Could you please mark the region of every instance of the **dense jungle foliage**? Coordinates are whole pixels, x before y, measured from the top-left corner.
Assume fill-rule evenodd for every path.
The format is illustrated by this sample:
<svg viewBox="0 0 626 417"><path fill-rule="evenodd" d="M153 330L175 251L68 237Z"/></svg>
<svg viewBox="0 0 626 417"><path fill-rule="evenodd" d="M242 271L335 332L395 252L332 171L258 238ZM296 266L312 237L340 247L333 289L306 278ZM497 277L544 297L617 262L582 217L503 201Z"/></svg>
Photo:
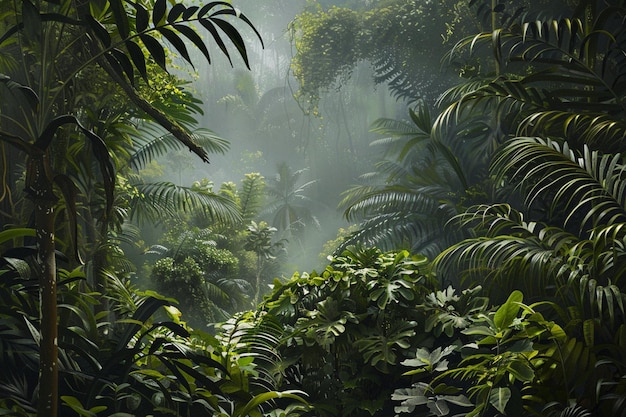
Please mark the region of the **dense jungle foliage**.
<svg viewBox="0 0 626 417"><path fill-rule="evenodd" d="M113 0L81 2L24 0L2 3L0 25L0 147L2 151L0 210L0 416L243 416L626 416L626 204L626 37L626 4L619 0L545 2L384 0L336 4L308 1L289 28L296 51L290 66L300 88L295 94L303 110L321 117L318 101L334 87L344 88L355 68L369 64L372 83L387 84L392 95L407 104L407 119L379 118L370 127L380 138L371 143L378 160L342 195L341 210L352 225L324 247L325 264L316 270L283 274L288 251L302 248L318 221L311 192L318 182L283 162L271 178L254 172L217 186L205 177L185 186L158 179L159 158L187 149L206 162L228 155L229 142L199 123L203 105L178 67L182 62L199 67L196 56L213 64L219 54L233 65L255 66L249 55L263 37L255 22L227 1L201 5ZM224 96L223 102L245 104L242 96ZM270 124L268 114L259 112L254 124ZM434 73L440 57L445 74ZM171 161L182 171L187 159Z"/></svg>

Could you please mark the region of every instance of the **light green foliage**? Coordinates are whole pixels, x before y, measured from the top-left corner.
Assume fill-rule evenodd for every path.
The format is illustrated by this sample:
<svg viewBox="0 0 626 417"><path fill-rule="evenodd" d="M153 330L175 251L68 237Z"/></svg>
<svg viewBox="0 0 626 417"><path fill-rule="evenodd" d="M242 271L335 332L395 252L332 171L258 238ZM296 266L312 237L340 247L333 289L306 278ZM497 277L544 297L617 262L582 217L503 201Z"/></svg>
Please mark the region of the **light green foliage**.
<svg viewBox="0 0 626 417"><path fill-rule="evenodd" d="M208 229L193 228L188 230L180 228L170 230L163 238L165 257L156 261L151 272L151 280L159 291L179 301L182 309L190 318L190 323L197 327L201 327L213 322L225 319L228 315L248 305L247 297L250 287L246 281L239 278L239 259L229 250L217 247L217 241L221 237Z"/></svg>

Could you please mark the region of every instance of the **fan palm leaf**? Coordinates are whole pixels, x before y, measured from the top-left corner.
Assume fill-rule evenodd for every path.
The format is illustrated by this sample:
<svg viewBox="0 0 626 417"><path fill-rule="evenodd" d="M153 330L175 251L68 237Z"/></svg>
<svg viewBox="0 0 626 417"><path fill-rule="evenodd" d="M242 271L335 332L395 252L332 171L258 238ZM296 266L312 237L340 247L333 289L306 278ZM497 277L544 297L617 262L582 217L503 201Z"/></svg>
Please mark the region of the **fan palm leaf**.
<svg viewBox="0 0 626 417"><path fill-rule="evenodd" d="M272 225L283 231L300 229L303 226L310 224L318 225L318 220L313 216L309 206L317 203L305 194L308 188L317 182L316 180L311 180L299 185L301 176L307 171L303 169L293 171L286 163L280 163L278 166L277 174L269 180L265 188L266 195L269 197L269 202L260 213L272 216Z"/></svg>
<svg viewBox="0 0 626 417"><path fill-rule="evenodd" d="M433 121L428 108L419 108L410 112L411 122L381 119L375 123L373 130L390 136L374 142L372 146L384 146L386 156L375 165L376 171L362 176L363 184L353 187L344 193L340 206L344 208L344 216L351 221L361 219L359 230L347 238L340 249L354 244L380 245L388 249L400 247L435 256L448 245L465 237L463 230L446 229L447 222L478 195L484 195L482 182L487 178L486 152L482 152L480 157L466 157L472 146L466 140L454 141L452 137L459 137L473 129L468 125L458 125L458 129L445 127L441 114Z"/></svg>
<svg viewBox="0 0 626 417"><path fill-rule="evenodd" d="M626 14L626 7L606 7L595 16L588 16L584 19L539 20L512 27L508 31L499 30L465 39L458 43L450 54L450 60L465 51L473 54L480 46L489 45L502 68L514 71L519 65L532 66L532 71L520 76L501 73L497 79L473 90L466 90L465 94L453 96L453 105L446 112L445 122L460 120L464 112L488 107L496 108L496 120L503 132L507 134L507 126L517 130L517 135L540 135L564 137L573 146L580 147L585 143L605 152L619 150L624 146L624 124L620 117L614 116L626 113L626 80L624 76L626 67L623 18Z"/></svg>

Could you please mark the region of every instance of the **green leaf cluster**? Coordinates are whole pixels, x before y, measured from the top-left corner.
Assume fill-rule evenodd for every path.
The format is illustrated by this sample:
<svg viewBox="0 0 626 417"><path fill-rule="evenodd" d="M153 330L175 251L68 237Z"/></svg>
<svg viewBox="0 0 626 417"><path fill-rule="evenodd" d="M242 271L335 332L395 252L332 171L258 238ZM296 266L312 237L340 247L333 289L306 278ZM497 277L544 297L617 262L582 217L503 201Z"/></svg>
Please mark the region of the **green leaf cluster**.
<svg viewBox="0 0 626 417"><path fill-rule="evenodd" d="M285 327L278 349L283 357L282 384L297 387L310 395L309 401L319 415L365 415L391 411L390 394L400 375L400 362L406 358L407 349L419 338L417 331L419 316L414 308L415 303L425 292L426 279L420 270L428 263L424 257L411 256L405 251L384 253L375 249L353 249L334 257L322 273L296 274L287 282L275 281L273 290L261 304L260 310L276 318Z"/></svg>

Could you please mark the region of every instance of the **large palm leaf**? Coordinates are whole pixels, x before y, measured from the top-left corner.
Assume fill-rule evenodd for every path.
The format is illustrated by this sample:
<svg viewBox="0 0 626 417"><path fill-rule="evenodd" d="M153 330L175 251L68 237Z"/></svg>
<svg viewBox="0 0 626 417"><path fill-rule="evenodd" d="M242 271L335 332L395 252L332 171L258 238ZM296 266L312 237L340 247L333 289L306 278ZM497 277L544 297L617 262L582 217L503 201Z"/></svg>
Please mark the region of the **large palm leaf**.
<svg viewBox="0 0 626 417"><path fill-rule="evenodd" d="M607 7L594 15L592 11L584 18L538 21L478 35L459 42L453 51L452 56L463 50L473 51L480 45L489 44L502 68L499 78L485 86L466 94L457 106L479 106L483 103L497 103L497 122L502 126L517 128L517 135L533 135L565 137L573 147L581 147L583 143L604 151L615 151L623 148L625 127L622 117L615 117L626 112L626 80L624 76L626 66L623 18L626 13L625 7ZM506 69L526 75L517 76L504 73ZM458 115L458 109L449 115ZM530 66L531 70L518 71Z"/></svg>
<svg viewBox="0 0 626 417"><path fill-rule="evenodd" d="M269 179L265 189L266 194L269 198L266 207L262 210L262 214L266 214L272 216L272 224L278 229L282 231L294 231L301 230L303 226L313 225L318 226L318 222L317 217L313 216L309 206L316 203L304 193L311 186L316 183L316 179L300 183L300 179L307 169L292 170L287 163L280 163L277 168L277 173L274 177Z"/></svg>
<svg viewBox="0 0 626 417"><path fill-rule="evenodd" d="M164 219L179 217L180 212L192 213L199 213L207 218L211 222L237 223L242 220L236 202L229 198L219 194L202 190L196 190L190 187L180 186L169 182L147 183L138 182L133 184L136 191L131 197L130 202L131 209L130 214L131 219L136 219L140 221L158 222Z"/></svg>
<svg viewBox="0 0 626 417"><path fill-rule="evenodd" d="M158 135L148 140L142 141L130 157L129 164L132 168L137 170L142 168L154 158L165 155L168 152L184 149L184 145L171 134L167 133ZM228 141L218 136L212 131L205 129L199 129L194 132L192 136L197 144L203 148L208 153L215 153L224 154L228 149Z"/></svg>
<svg viewBox="0 0 626 417"><path fill-rule="evenodd" d="M626 270L626 259L623 246L625 222L598 228L589 239L582 239L560 228L526 220L522 213L506 205L486 205L473 208L458 218L463 225L472 227L477 231L478 237L465 240L445 250L434 260L434 268L440 277L472 283L487 284L495 301L499 294L508 294L515 289L521 290L531 299L550 300L561 306L569 306L569 310L564 309L561 313L566 320L576 320L578 327L585 320L585 330L580 329L580 334L590 342L593 338L594 328L614 329L615 324L625 317L623 285L621 277ZM606 340L611 340L610 332L600 335Z"/></svg>
<svg viewBox="0 0 626 417"><path fill-rule="evenodd" d="M555 221L577 234L584 235L592 228L598 226L626 222L626 166L621 155L602 155L584 145L584 152L580 154L570 149L566 142L562 147L553 141L536 138L516 138L503 147L494 159L493 170L498 180L522 184L526 205L531 209L542 206L547 209L546 218Z"/></svg>
<svg viewBox="0 0 626 417"><path fill-rule="evenodd" d="M361 176L362 183L346 191L340 206L345 208L344 214L349 221L361 220L360 228L344 241L339 250L354 244L382 247L386 249L407 248L433 257L446 247L464 237L463 231L445 228L447 223L472 197L472 187L481 187L477 184L486 176L486 163L473 165L476 160L464 157L469 147L458 146L453 148L443 141L441 135L433 130L439 119L433 121L428 108L423 105L409 112L410 121L378 120L373 126L373 131L387 136L375 141L371 144L382 149L383 159L375 165L376 171Z"/></svg>

